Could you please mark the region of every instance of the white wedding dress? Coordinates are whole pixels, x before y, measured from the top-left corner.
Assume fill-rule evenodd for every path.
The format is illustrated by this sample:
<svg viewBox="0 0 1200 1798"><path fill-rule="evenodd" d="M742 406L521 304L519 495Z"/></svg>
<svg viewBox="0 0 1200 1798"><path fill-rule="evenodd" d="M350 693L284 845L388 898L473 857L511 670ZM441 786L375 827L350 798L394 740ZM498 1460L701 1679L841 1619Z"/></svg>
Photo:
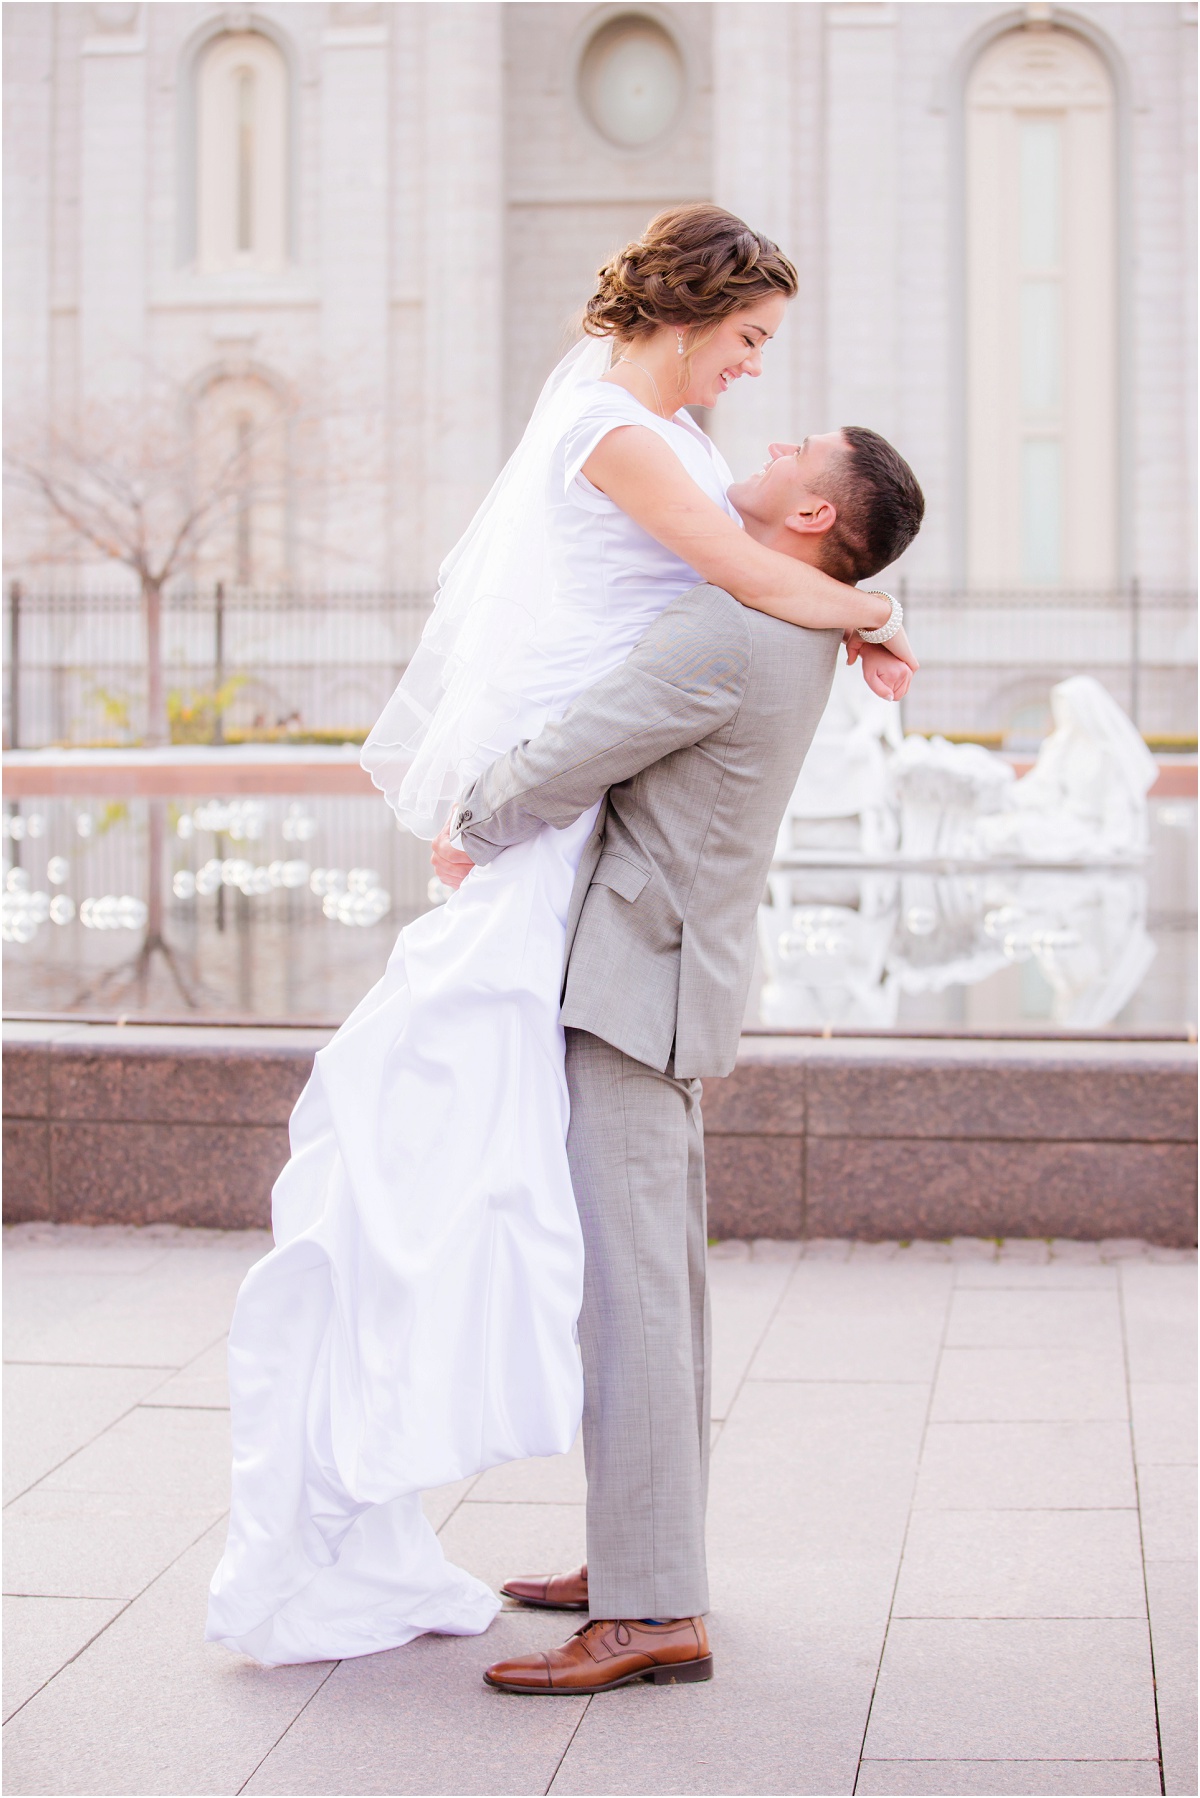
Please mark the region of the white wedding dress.
<svg viewBox="0 0 1200 1798"><path fill-rule="evenodd" d="M566 1452L579 1426L583 1387L574 1330L581 1300L583 1248L565 1154L568 1103L558 1009L566 914L580 853L595 820L591 812L564 831L547 830L474 871L455 895L401 932L384 975L321 1053L290 1121L292 1155L273 1192L274 1249L248 1274L237 1300L229 1347L234 1485L227 1549L212 1581L207 1636L269 1665L356 1656L396 1646L425 1631L468 1634L486 1630L500 1604L490 1587L447 1560L422 1511L420 1493L507 1460ZM624 659L662 609L699 579L585 480L579 467L609 429L632 422L657 430L706 492L726 509L730 470L687 414L665 423L613 384L588 379L571 401L572 419L553 452L545 502L553 600L521 662L519 702L478 763L529 736Z"/></svg>

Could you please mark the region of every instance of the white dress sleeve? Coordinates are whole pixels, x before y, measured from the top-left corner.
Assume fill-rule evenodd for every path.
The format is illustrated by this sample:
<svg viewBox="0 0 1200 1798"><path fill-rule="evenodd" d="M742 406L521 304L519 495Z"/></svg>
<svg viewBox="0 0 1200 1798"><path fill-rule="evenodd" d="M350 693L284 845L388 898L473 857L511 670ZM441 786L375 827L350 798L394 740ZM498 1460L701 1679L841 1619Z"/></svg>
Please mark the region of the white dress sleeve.
<svg viewBox="0 0 1200 1798"><path fill-rule="evenodd" d="M641 406L620 388L606 383L607 391L602 391L573 424L563 439L563 490L568 500L587 511L606 512L613 510L615 503L594 486L582 472L583 465L596 447L611 430L630 425L640 425L655 431L670 445L670 436L660 420Z"/></svg>

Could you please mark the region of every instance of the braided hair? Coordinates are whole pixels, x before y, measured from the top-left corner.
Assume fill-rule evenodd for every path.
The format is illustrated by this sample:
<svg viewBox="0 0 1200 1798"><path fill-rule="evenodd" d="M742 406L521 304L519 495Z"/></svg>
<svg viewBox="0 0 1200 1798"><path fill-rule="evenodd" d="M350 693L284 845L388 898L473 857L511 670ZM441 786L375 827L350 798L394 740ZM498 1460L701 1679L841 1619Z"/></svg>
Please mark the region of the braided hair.
<svg viewBox="0 0 1200 1798"><path fill-rule="evenodd" d="M628 244L598 271L598 286L585 308L582 327L587 334L629 342L665 324L687 330L692 351L725 319L761 299L777 294L791 300L798 288L797 270L776 244L727 211L710 203L696 203L665 210L652 220L641 237Z"/></svg>

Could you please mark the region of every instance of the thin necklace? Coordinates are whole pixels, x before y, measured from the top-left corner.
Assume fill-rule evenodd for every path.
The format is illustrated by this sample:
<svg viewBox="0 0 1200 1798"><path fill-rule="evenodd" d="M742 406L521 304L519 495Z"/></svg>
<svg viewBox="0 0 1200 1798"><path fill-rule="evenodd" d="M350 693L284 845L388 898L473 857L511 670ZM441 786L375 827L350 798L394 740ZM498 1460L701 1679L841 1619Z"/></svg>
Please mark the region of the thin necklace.
<svg viewBox="0 0 1200 1798"><path fill-rule="evenodd" d="M626 356L622 355L616 359L614 366L624 363L634 368L639 372L643 373L650 382L655 393L659 414L664 420L668 417L663 406L657 385L649 371Z"/></svg>

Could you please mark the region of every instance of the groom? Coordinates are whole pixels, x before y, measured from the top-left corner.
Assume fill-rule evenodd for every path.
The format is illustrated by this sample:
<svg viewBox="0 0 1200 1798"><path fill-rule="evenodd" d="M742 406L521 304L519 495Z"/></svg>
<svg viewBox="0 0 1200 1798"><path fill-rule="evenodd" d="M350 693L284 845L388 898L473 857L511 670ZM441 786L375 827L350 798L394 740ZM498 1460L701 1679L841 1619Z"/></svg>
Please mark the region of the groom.
<svg viewBox="0 0 1200 1798"><path fill-rule="evenodd" d="M734 1065L753 960L753 927L782 815L829 692L841 636L792 627L702 585L669 605L622 666L580 697L559 721L497 761L473 784L434 847L434 868L454 888L470 869L549 825L561 829L607 795L579 868L569 913L562 1013L571 1111L567 1153L585 1241L584 1298L578 1327L586 1387L583 1426L587 1481L587 1565L570 1574L509 1581L503 1592L532 1606L588 1613L589 1621L559 1649L496 1663L484 1678L505 1692L594 1694L644 1677L659 1683L710 1679L713 1665L703 1617L709 1605L704 1540L710 1414L705 1195L699 1077L726 1075ZM918 532L925 502L914 476L899 454L875 433L851 427L795 445L774 445L764 470L728 490L750 534L765 545L856 583L894 562ZM909 672L884 648L852 641L871 686L890 697L904 692Z"/></svg>

